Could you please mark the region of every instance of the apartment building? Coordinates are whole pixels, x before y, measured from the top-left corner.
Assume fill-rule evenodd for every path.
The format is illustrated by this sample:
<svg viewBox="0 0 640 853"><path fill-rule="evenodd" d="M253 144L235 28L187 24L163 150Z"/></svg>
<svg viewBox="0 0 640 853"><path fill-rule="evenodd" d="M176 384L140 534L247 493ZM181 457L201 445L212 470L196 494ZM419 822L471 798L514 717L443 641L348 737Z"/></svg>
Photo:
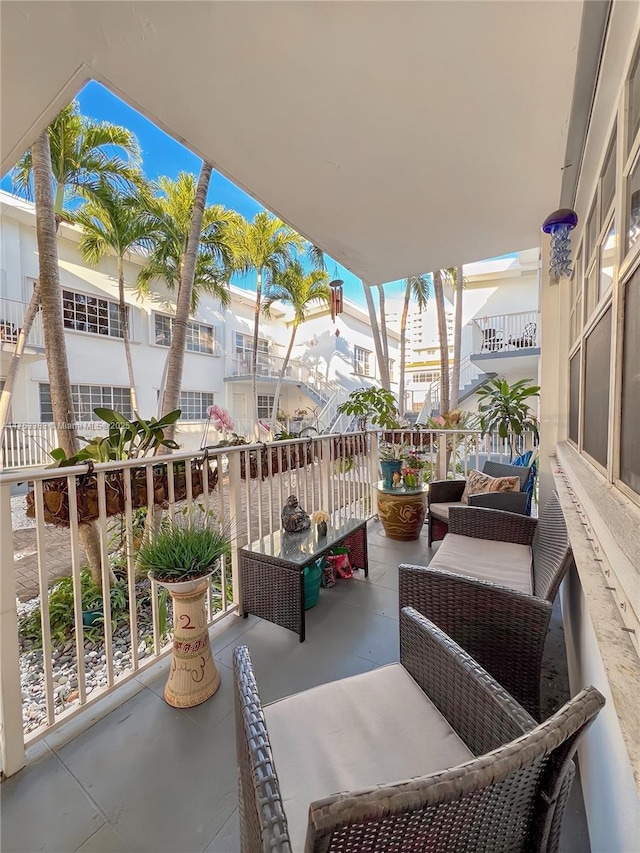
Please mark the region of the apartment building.
<svg viewBox="0 0 640 853"><path fill-rule="evenodd" d="M101 406L117 409L127 416L133 415L118 309L116 257L105 257L96 268L87 265L79 251L80 228L62 223L58 241L63 318L76 419L80 423L95 422L94 407ZM186 448L197 447L202 439L208 407L215 403L230 411L240 433L251 431L251 374L255 294L231 284L231 305L224 309L218 301L204 295L188 326L180 408L179 441ZM279 407L287 420L303 410L307 421L329 429L338 405L352 389L376 382L380 375L366 313L347 299L343 311L333 324L328 309L318 307L310 312L308 321L300 328L290 364L284 377ZM160 281L147 298L136 294L136 281L145 258L133 253L125 260L125 286L139 414L147 418L157 413L172 330L175 298ZM0 304L0 380L4 379L38 272L34 205L4 192L0 196L2 262ZM38 315L31 332L12 401L10 416L18 442L26 438L25 425L42 425L39 448L48 448L55 440L52 431L53 416L45 356L42 320ZM274 305L270 319L262 318L258 349L258 418L271 420L274 392L291 333L292 313L285 305ZM390 358L396 391L399 335L389 329Z"/></svg>

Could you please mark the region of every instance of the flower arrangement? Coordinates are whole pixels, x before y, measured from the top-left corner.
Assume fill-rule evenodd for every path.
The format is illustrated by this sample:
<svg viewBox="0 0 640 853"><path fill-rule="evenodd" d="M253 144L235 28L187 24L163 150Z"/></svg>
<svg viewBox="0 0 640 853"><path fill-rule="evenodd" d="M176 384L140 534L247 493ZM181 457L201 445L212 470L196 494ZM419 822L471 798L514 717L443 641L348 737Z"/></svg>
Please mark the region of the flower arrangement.
<svg viewBox="0 0 640 853"><path fill-rule="evenodd" d="M313 523L317 524L321 523L325 523L325 524L329 522L329 515L327 511L321 510L317 510L312 514L311 519Z"/></svg>
<svg viewBox="0 0 640 853"><path fill-rule="evenodd" d="M212 422L215 429L224 432L233 430L234 422L228 411L217 405L213 405L207 408L208 415Z"/></svg>
<svg viewBox="0 0 640 853"><path fill-rule="evenodd" d="M415 488L418 483L418 470L414 468L404 467L402 470L402 474L404 481L405 486L409 488Z"/></svg>
<svg viewBox="0 0 640 853"><path fill-rule="evenodd" d="M464 429L470 418L471 413L462 411L458 409L444 413L444 414L431 417L427 420L427 427L434 430L449 429Z"/></svg>

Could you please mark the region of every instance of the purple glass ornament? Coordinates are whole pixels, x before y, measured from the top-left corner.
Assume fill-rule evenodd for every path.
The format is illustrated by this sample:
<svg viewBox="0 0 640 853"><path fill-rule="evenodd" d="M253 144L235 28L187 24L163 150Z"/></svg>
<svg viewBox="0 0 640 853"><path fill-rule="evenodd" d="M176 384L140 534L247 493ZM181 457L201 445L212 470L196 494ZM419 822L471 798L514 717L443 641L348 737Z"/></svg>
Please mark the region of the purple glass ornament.
<svg viewBox="0 0 640 853"><path fill-rule="evenodd" d="M551 235L551 252L549 272L551 277L556 280L563 276L570 276L572 271L571 266L571 251L569 233L578 224L578 217L575 210L565 208L556 210L546 218L542 226L542 231Z"/></svg>

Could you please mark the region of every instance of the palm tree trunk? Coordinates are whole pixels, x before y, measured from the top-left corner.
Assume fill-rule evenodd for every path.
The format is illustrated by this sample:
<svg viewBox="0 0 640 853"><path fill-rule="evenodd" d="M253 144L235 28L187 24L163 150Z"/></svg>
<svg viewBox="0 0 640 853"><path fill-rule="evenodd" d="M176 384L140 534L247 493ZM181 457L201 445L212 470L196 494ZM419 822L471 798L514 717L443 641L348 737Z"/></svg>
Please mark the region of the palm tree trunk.
<svg viewBox="0 0 640 853"><path fill-rule="evenodd" d="M406 407L405 402L405 373L406 351L406 329L411 291L411 286L410 281L407 281L404 297L400 328L400 360L399 383L399 413L404 416Z"/></svg>
<svg viewBox="0 0 640 853"><path fill-rule="evenodd" d="M464 283L462 266L457 266L456 271L455 303L454 338L454 352L451 385L451 396L450 405L452 410L457 409L461 380L460 376L461 362L462 311L463 291L463 287Z"/></svg>
<svg viewBox="0 0 640 853"><path fill-rule="evenodd" d="M448 345L442 276L440 269L433 272L434 291L437 313L438 331L440 346L441 375L440 378L440 413L443 414L450 410L450 390Z"/></svg>
<svg viewBox="0 0 640 853"><path fill-rule="evenodd" d="M68 367L61 304L61 295L57 248L56 222L53 199L51 158L48 133L45 129L32 146L33 177L36 214L36 230L39 261L39 286L42 309L45 344L45 352L54 420L57 428L58 442L68 455L75 453L78 445L74 424L75 420ZM87 558L94 583L101 587L101 558L99 538L95 524L84 524L79 526L79 536ZM110 572L111 580L116 580Z"/></svg>
<svg viewBox="0 0 640 853"><path fill-rule="evenodd" d="M384 370L381 370L381 378L383 378L383 386L388 390L390 390L391 379L389 361L389 346L386 323L386 309L384 289L383 285L378 285L380 312L380 330L381 344L383 356ZM384 384L384 379L386 379L386 384Z"/></svg>
<svg viewBox="0 0 640 853"><path fill-rule="evenodd" d="M383 372L384 368L384 359L379 328L372 295L370 287L363 281L362 283L370 319L371 325L371 331L380 372L381 385L388 389L388 383L385 385ZM388 379L388 371L387 373L387 381Z"/></svg>
<svg viewBox="0 0 640 853"><path fill-rule="evenodd" d="M39 284L36 283L26 310L15 347L7 373L4 386L0 398L0 446L1 446L8 417L13 389L19 372L22 356L34 321L40 307Z"/></svg>
<svg viewBox="0 0 640 853"><path fill-rule="evenodd" d="M298 323L294 320L291 336L287 351L285 355L274 393L274 401L271 416L273 427L277 421L277 415L282 383L290 358L294 343L298 327Z"/></svg>
<svg viewBox="0 0 640 853"><path fill-rule="evenodd" d="M254 430L255 437L259 439L258 416L257 381L257 369L258 347L260 319L262 281L262 269L258 269L256 283L256 297L254 321L253 347L252 356L252 367L251 371L252 381L252 403Z"/></svg>
<svg viewBox="0 0 640 853"><path fill-rule="evenodd" d="M134 413L138 413L138 405L130 343L127 305L125 301L123 257L119 256L118 261L119 308L120 318L120 322L123 338L124 347L130 387L131 406Z"/></svg>
<svg viewBox="0 0 640 853"><path fill-rule="evenodd" d="M168 357L167 376L162 408L162 417L179 407L187 332L187 326L190 313L197 255L201 236L203 216L212 170L211 166L203 162L198 182L186 248L182 259L180 279L176 303L176 312ZM172 425L165 430L165 438L174 439L175 425Z"/></svg>

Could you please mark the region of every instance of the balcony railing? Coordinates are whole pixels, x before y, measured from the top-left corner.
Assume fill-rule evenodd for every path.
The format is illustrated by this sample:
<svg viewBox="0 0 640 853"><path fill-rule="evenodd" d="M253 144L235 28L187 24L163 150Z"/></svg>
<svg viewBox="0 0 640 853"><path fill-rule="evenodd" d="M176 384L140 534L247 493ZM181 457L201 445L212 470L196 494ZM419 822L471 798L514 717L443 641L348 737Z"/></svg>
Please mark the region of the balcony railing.
<svg viewBox="0 0 640 853"><path fill-rule="evenodd" d="M284 375L285 381L303 385L313 392L326 403L342 387L337 383L329 380L303 362L292 358L288 363ZM257 379L263 379L278 380L285 360L281 357L259 353L257 363ZM227 358L227 376L247 378L252 375L252 353L245 353Z"/></svg>
<svg viewBox="0 0 640 853"><path fill-rule="evenodd" d="M19 334L22 327L28 303L2 298L0 302L0 343L4 349L5 345L13 346L17 343ZM44 336L41 310L36 315L27 342L27 346L42 349L44 345Z"/></svg>
<svg viewBox="0 0 640 853"><path fill-rule="evenodd" d="M539 347L539 316L537 312L531 311L490 316L473 320L473 354L485 354L499 352L518 352L524 350L529 350Z"/></svg>
<svg viewBox="0 0 640 853"><path fill-rule="evenodd" d="M421 462L423 480L462 476L472 467L480 467L482 453L499 461L510 460L509 442L481 436L476 432L395 430L391 433L351 433L218 449L206 453L181 452L168 456L98 464L89 473L85 465L62 469L36 469L28 472L32 526L29 532L23 506L12 506L11 487L25 480L25 472L0 473L0 544L3 607L0 611L0 681L2 685L2 723L0 737L3 771L10 776L24 764L24 748L113 690L169 651L171 616L156 584L137 574L135 554L148 518L153 518L152 530L183 512L214 514L231 533L232 553L208 591L207 613L210 626L239 610L237 548L281 528L280 512L289 494L295 493L308 513L324 508L332 518L367 518L376 512L379 443L412 445ZM79 534L78 511L90 505L99 535L101 590L109 589L112 570L117 579L97 625L85 626L82 590L87 584ZM73 600L66 628L55 621L55 609L49 607L50 586L67 577L67 593ZM17 609L16 603L16 570L23 578L30 571L39 598ZM163 494L156 492L158 476L164 478ZM526 439L520 436L518 450L524 449ZM113 505L114 483L119 502ZM146 484L140 505L140 484Z"/></svg>

